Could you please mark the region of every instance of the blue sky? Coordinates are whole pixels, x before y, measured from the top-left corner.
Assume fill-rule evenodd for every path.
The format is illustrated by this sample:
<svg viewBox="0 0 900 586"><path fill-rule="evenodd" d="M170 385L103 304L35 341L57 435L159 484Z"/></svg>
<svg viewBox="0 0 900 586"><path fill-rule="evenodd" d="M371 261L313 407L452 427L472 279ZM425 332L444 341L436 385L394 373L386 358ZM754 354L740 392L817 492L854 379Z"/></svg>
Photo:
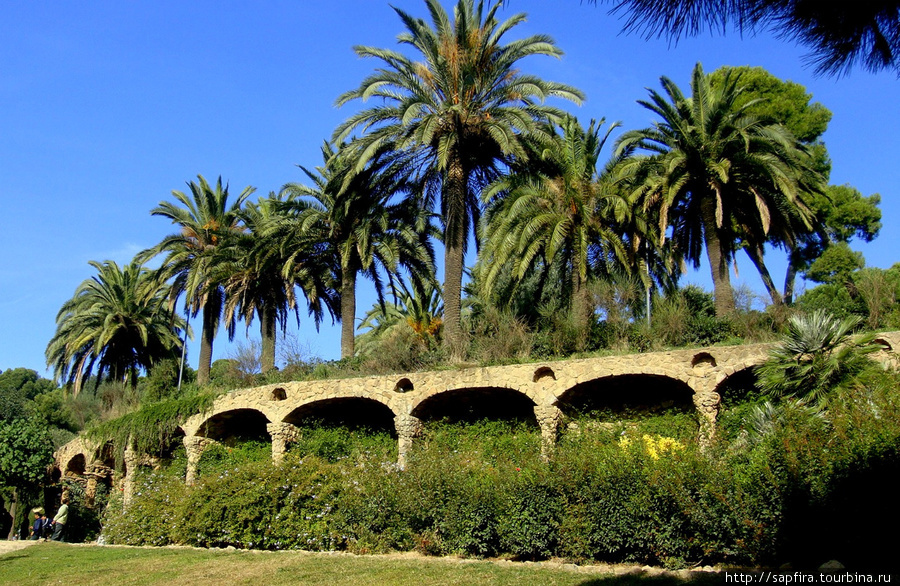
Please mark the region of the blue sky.
<svg viewBox="0 0 900 586"><path fill-rule="evenodd" d="M376 64L356 57L350 47L359 44L393 48L402 24L386 2L366 0L287 2L36 2L0 3L0 176L3 223L0 242L0 369L25 366L45 374L44 350L55 329L55 314L81 281L93 275L89 260L126 262L173 230L166 220L150 216L148 211L200 174L211 181L221 174L235 194L250 184L262 195L304 177L295 165L318 166L320 142L361 105L333 107L336 96L357 86ZM623 129L646 127L653 119L637 104L664 74L686 90L692 66L699 61L708 72L722 65L760 65L779 77L799 82L834 114L824 138L833 161L831 183L850 183L866 194L881 193L885 228L875 243L859 246L870 266L887 267L900 260L897 158L900 154L900 83L892 73L871 74L858 69L843 78L816 77L803 61L805 48L768 36L703 36L676 44L620 34L621 22L596 6L576 0L511 0L500 13L527 12L528 22L512 30L509 40L534 33L549 33L566 55L560 60L536 57L523 62L523 70L581 88L589 99L580 107L559 103L587 122L591 117L623 122ZM303 312L299 331L293 322L289 330L317 356L330 360L339 357L339 330L327 321L319 334ZM741 259L738 273L751 289L763 291L751 265ZM417 16L427 16L423 0L395 0L393 4ZM360 316L374 299L370 284L360 284ZM221 335L215 348L215 358L228 356L231 347ZM684 279L709 287L707 268ZM770 252L775 274L784 274L779 252ZM188 348L194 367L199 350L196 340Z"/></svg>

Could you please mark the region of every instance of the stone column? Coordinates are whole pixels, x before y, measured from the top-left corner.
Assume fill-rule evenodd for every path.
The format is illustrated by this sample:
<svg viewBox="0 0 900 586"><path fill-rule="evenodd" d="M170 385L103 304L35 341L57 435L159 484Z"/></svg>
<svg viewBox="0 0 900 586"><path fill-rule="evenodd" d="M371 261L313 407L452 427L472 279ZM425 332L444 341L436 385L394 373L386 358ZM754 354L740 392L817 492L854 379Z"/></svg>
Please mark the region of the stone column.
<svg viewBox="0 0 900 586"><path fill-rule="evenodd" d="M545 461L549 459L555 447L558 435L558 427L562 417L562 413L559 408L554 405L535 405L534 409L534 413L541 430L541 456Z"/></svg>
<svg viewBox="0 0 900 586"><path fill-rule="evenodd" d="M85 492L85 503L88 508L93 508L96 492L98 482L98 478L102 476L102 466L92 465L87 467L84 475L86 479Z"/></svg>
<svg viewBox="0 0 900 586"><path fill-rule="evenodd" d="M719 394L712 390L704 390L700 391L695 391L693 398L694 405L700 415L699 443L702 450L710 446L715 436L716 424L716 420L721 399Z"/></svg>
<svg viewBox="0 0 900 586"><path fill-rule="evenodd" d="M421 420L409 414L399 414L394 417L396 431L398 436L398 466L402 469L406 467L408 454L411 449L414 437L419 434L422 428Z"/></svg>
<svg viewBox="0 0 900 586"><path fill-rule="evenodd" d="M295 441L298 436L299 428L289 423L281 422L267 424L267 430L271 438L272 458L273 462L277 465L281 462L288 446L291 442Z"/></svg>
<svg viewBox="0 0 900 586"><path fill-rule="evenodd" d="M204 450L216 441L208 438L197 436L186 436L182 439L186 449L187 459L187 468L185 481L187 485L193 485L197 477L197 466Z"/></svg>
<svg viewBox="0 0 900 586"><path fill-rule="evenodd" d="M139 460L139 456L129 443L124 452L124 462L125 472L122 479L123 497L123 506L127 508L132 503L135 486L135 475Z"/></svg>

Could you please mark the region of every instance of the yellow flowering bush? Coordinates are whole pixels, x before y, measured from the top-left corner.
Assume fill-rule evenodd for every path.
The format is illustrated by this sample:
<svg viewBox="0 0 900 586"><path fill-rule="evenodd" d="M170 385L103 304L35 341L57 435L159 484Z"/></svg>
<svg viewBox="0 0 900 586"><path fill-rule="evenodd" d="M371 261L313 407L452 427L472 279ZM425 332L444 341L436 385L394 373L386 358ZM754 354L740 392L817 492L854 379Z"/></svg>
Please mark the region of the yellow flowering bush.
<svg viewBox="0 0 900 586"><path fill-rule="evenodd" d="M672 453L686 449L685 445L675 439L670 437L656 436L648 434L643 434L642 439L645 453L650 456L653 460L659 460L661 454ZM632 444L632 440L626 436L622 436L619 440L619 446L624 450L629 449Z"/></svg>

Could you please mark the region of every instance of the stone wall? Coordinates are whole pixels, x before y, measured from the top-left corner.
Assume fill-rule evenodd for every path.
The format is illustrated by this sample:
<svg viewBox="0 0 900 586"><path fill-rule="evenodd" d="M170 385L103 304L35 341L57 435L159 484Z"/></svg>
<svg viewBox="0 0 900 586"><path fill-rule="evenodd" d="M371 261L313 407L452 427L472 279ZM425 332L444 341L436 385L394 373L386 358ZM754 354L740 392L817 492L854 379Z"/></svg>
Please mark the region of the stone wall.
<svg viewBox="0 0 900 586"><path fill-rule="evenodd" d="M196 479L196 467L204 449L245 425L253 424L271 438L273 460L279 461L299 430L293 423L305 412L327 405L361 405L374 416L391 417L398 441L399 465L403 466L422 421L443 397L464 397L468 393L502 393L505 402L514 397L519 407L527 405L541 431L545 450L549 450L555 440L567 398L577 391L585 395L603 395L605 386L615 387L620 394L636 393L648 386L660 387L662 394L688 389L693 406L701 416L700 440L708 439L713 434L720 401L718 389L730 376L762 363L772 344L757 344L542 362L535 363L330 380L280 383L231 392L218 398L208 411L189 417L181 427L188 458L187 483ZM100 448L80 438L61 448L56 457L60 471L65 472L80 454L88 468L96 463ZM894 349L900 341L900 331L879 335L890 349L878 358L887 364L897 365ZM124 479L129 481L133 473L133 465L126 467ZM611 384L622 380L629 381L626 390ZM129 464L137 460L137 455L129 454Z"/></svg>

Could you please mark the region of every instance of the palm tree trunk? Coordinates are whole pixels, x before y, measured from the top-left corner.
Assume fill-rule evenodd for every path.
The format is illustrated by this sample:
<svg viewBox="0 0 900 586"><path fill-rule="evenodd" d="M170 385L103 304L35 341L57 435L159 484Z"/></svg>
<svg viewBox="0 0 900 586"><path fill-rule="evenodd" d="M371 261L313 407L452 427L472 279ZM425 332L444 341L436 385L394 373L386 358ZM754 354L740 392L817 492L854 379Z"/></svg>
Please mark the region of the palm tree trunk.
<svg viewBox="0 0 900 586"><path fill-rule="evenodd" d="M215 303L214 295L210 295L203 307L202 312L202 322L201 343L199 361L197 375L197 384L202 385L208 383L210 374L213 344L216 327L218 304Z"/></svg>
<svg viewBox="0 0 900 586"><path fill-rule="evenodd" d="M730 278L728 260L728 256L722 249L723 242L717 226L715 210L716 202L714 197L711 193L701 201L700 209L703 225L704 238L714 286L714 297L716 316L723 317L734 312L735 308L733 290L730 284Z"/></svg>
<svg viewBox="0 0 900 586"><path fill-rule="evenodd" d="M275 365L276 329L275 306L271 303L267 303L261 308L260 317L261 342L262 346L261 359L261 372L264 374L274 369Z"/></svg>
<svg viewBox="0 0 900 586"><path fill-rule="evenodd" d="M341 359L352 358L355 354L355 315L356 311L355 288L357 273L357 269L351 266L343 268L341 275Z"/></svg>
<svg viewBox="0 0 900 586"><path fill-rule="evenodd" d="M463 338L461 323L461 286L464 264L464 252L467 233L465 229L466 199L467 182L462 162L457 156L452 159L447 170L443 192L445 215L445 270L443 291L444 303L444 337L443 344L456 358L460 358Z"/></svg>
<svg viewBox="0 0 900 586"><path fill-rule="evenodd" d="M592 311L590 305L589 293L584 280L581 276L577 266L572 270L572 293L571 308L576 327L579 334L579 339L577 342L578 349L581 351L585 350L587 346L588 335L590 330L590 319Z"/></svg>
<svg viewBox="0 0 900 586"><path fill-rule="evenodd" d="M774 305L782 305L782 297L778 290L775 286L770 274L764 262L763 251L763 246L754 244L749 246L745 249L749 257L758 271L767 291L771 298Z"/></svg>
<svg viewBox="0 0 900 586"><path fill-rule="evenodd" d="M785 279L783 300L785 304L789 305L793 303L793 299L796 276L798 272L796 254L794 248L788 248L788 261Z"/></svg>

